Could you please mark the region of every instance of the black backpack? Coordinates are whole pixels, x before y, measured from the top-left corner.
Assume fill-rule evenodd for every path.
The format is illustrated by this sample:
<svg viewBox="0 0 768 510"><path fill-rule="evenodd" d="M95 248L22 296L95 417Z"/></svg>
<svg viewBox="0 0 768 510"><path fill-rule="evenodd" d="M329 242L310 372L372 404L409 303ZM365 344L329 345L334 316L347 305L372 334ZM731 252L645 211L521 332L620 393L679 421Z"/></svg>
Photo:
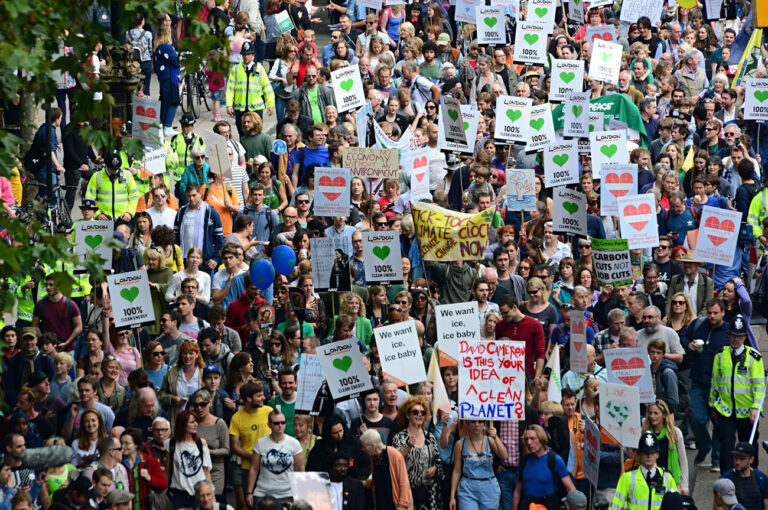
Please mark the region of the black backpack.
<svg viewBox="0 0 768 510"><path fill-rule="evenodd" d="M557 475L555 470L556 460L556 453L550 449L547 453L547 466L552 476L554 487L555 485L555 490L553 494L544 498L533 498L536 500L543 499L555 501L558 503L567 495L567 491L561 480ZM518 472L520 477L522 477L528 456L526 455L521 458ZM574 481L573 476L569 473L572 482ZM522 482L522 480L518 480L518 484ZM547 503L539 503L543 505Z"/></svg>

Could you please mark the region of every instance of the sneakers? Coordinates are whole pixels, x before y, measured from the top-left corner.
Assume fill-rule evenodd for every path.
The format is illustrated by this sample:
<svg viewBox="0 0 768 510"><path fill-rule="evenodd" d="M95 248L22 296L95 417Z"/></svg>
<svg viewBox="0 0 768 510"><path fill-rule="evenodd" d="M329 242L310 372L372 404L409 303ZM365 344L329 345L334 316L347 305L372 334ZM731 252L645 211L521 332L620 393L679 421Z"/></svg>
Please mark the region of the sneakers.
<svg viewBox="0 0 768 510"><path fill-rule="evenodd" d="M223 116L220 114L214 114L213 117L213 121L215 122L219 122L223 120Z"/></svg>
<svg viewBox="0 0 768 510"><path fill-rule="evenodd" d="M709 470L709 472L716 473L720 473L721 470L720 469L718 465L713 465Z"/></svg>
<svg viewBox="0 0 768 510"><path fill-rule="evenodd" d="M172 136L176 134L176 131L171 127L164 127L163 130L163 134L166 136Z"/></svg>

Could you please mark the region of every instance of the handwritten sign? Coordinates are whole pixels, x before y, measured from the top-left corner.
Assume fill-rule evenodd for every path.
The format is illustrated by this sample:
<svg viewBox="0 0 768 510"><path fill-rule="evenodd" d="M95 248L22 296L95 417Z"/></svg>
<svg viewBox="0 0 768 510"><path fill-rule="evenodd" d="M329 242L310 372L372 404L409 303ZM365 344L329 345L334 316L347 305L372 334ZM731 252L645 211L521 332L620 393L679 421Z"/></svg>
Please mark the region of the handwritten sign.
<svg viewBox="0 0 768 510"><path fill-rule="evenodd" d="M297 374L297 399L295 405L295 411L299 414L306 413L312 414L313 406L316 396L321 387L325 377L323 373L322 366L319 355L302 353L301 360Z"/></svg>
<svg viewBox="0 0 768 510"><path fill-rule="evenodd" d="M433 261L477 260L485 257L485 251L492 222L496 211L495 207L487 209L477 214L466 214L453 211L431 204L417 201L410 203L421 254L424 260Z"/></svg>
<svg viewBox="0 0 768 510"><path fill-rule="evenodd" d="M528 142L528 137L526 132L530 119L530 115L532 104L532 99L513 96L502 96L497 97L495 110L497 114L495 126L494 138L512 141Z"/></svg>
<svg viewBox="0 0 768 510"><path fill-rule="evenodd" d="M469 341L461 340L459 346L461 361L459 368L459 418L465 420L488 420L515 421L523 419L525 399L525 342L509 341Z"/></svg>
<svg viewBox="0 0 768 510"><path fill-rule="evenodd" d="M397 232L386 231L370 232L362 232L366 284L380 284L384 285L394 283L402 284L403 280L402 264L400 254L399 236Z"/></svg>
<svg viewBox="0 0 768 510"><path fill-rule="evenodd" d="M477 32L478 44L497 45L506 45L506 25L503 6L486 6L478 5L476 8Z"/></svg>
<svg viewBox="0 0 768 510"><path fill-rule="evenodd" d="M601 192L600 194L601 214L606 215L619 215L618 198L637 194L637 164L602 163L600 175L601 179Z"/></svg>
<svg viewBox="0 0 768 510"><path fill-rule="evenodd" d="M90 253L96 253L102 260L102 267L107 270L111 270L113 257L112 249L107 246L107 241L113 237L114 228L114 224L111 220L77 221L75 224L74 238L75 242L75 254L83 258ZM75 273L85 272L85 268L81 266L75 268Z"/></svg>
<svg viewBox="0 0 768 510"><path fill-rule="evenodd" d="M579 161L577 149L577 145L575 141L565 141L548 145L544 153L545 185L547 188L571 184L577 184L579 181Z"/></svg>
<svg viewBox="0 0 768 510"><path fill-rule="evenodd" d="M366 101L359 69L357 65L350 65L331 72L331 81L336 103L339 113L356 109L364 105Z"/></svg>
<svg viewBox="0 0 768 510"><path fill-rule="evenodd" d="M561 101L565 100L568 93L572 92L581 93L583 89L584 77L584 61L580 60L566 60L554 59L552 63L552 79L550 87L550 99L554 101Z"/></svg>
<svg viewBox="0 0 768 510"><path fill-rule="evenodd" d="M508 169L506 172L506 192L505 205L508 210L517 211L530 211L535 210L536 205L535 184L535 171L532 169Z"/></svg>
<svg viewBox="0 0 768 510"><path fill-rule="evenodd" d="M351 169L351 175L366 178L378 178L382 179L391 178L397 178L399 170L399 159L397 149L379 149L360 147L346 147L343 152L343 166Z"/></svg>
<svg viewBox="0 0 768 510"><path fill-rule="evenodd" d="M436 324L438 339L436 344L439 354L440 366L457 366L459 359L459 342L463 340L472 341L477 341L481 340L478 306L477 300L468 302L445 305L438 305L435 310L436 316Z"/></svg>
<svg viewBox="0 0 768 510"><path fill-rule="evenodd" d="M430 188L429 159L431 149L427 147L415 150L403 155L402 160L402 166L407 175L410 171L410 182L411 200L427 199L431 200Z"/></svg>
<svg viewBox="0 0 768 510"><path fill-rule="evenodd" d="M480 0L456 0L455 20L476 25L476 7L484 3Z"/></svg>
<svg viewBox="0 0 768 510"><path fill-rule="evenodd" d="M583 418L585 422L584 444L583 471L584 475L595 488L598 484L598 477L600 461L601 433L599 429L589 417L584 414Z"/></svg>
<svg viewBox="0 0 768 510"><path fill-rule="evenodd" d="M393 379L399 387L422 382L427 378L418 337L414 320L393 324L376 328L375 333L376 343L381 361L384 379Z"/></svg>
<svg viewBox="0 0 768 510"><path fill-rule="evenodd" d="M206 159L210 166L210 171L215 174L221 175L225 179L232 179L231 167L231 163L229 159L227 147L228 143L227 139L223 136L206 129L196 129L196 131L204 141L206 149Z"/></svg>
<svg viewBox="0 0 768 510"><path fill-rule="evenodd" d="M647 349L643 347L633 347L631 348L617 348L604 350L605 360L608 371L607 377L609 382L636 387L639 391L640 402L644 403L656 401L653 386L653 381Z"/></svg>
<svg viewBox="0 0 768 510"><path fill-rule="evenodd" d="M588 137L592 127L589 122L590 106L589 97L590 99L590 92L571 92L566 94L564 109L564 120L563 135L567 137ZM602 130L602 123L599 128Z"/></svg>
<svg viewBox="0 0 768 510"><path fill-rule="evenodd" d="M623 196L617 199L620 221L621 237L627 239L630 249L635 249L658 246L659 241L655 197L649 194Z"/></svg>
<svg viewBox="0 0 768 510"><path fill-rule="evenodd" d="M621 66L622 46L619 44L604 41L596 38L593 42L591 59L589 69L589 75L590 79L618 84L618 77Z"/></svg>
<svg viewBox="0 0 768 510"><path fill-rule="evenodd" d="M763 121L768 120L768 79L747 79L746 82L744 119L757 120Z"/></svg>
<svg viewBox="0 0 768 510"><path fill-rule="evenodd" d="M633 279L628 244L627 239L601 240L603 239L592 238L593 256L593 261L596 277L601 287L610 284L615 287L625 285L632 285Z"/></svg>
<svg viewBox="0 0 768 510"><path fill-rule="evenodd" d="M732 211L710 206L703 206L698 238L695 252L696 258L705 262L729 266L732 265L737 243L742 215L739 211Z"/></svg>
<svg viewBox="0 0 768 510"><path fill-rule="evenodd" d="M655 2L644 0L624 0L621 7L620 17L620 21L628 23L636 23L640 17L648 17L652 26L655 26L660 20L663 7L663 2Z"/></svg>
<svg viewBox="0 0 768 510"><path fill-rule="evenodd" d="M571 312L570 325L569 358L570 364L570 370L578 374L584 374L588 373L588 364L587 345L586 326L584 314L576 309Z"/></svg>
<svg viewBox="0 0 768 510"><path fill-rule="evenodd" d="M467 144L466 134L464 131L460 104L458 100L448 95L441 97L440 108L441 110L442 126L444 130L444 136L447 142L458 144Z"/></svg>
<svg viewBox="0 0 768 510"><path fill-rule="evenodd" d="M120 328L128 327L133 328L146 324L151 324L155 323L155 317L149 284L147 270L140 270L107 276L108 287L112 305L115 327Z"/></svg>
<svg viewBox="0 0 768 510"><path fill-rule="evenodd" d="M316 192L314 196L314 205L313 203L314 214L318 216L339 216L348 217L350 210L350 190L349 186L350 178L350 168L316 167L315 174Z"/></svg>
<svg viewBox="0 0 768 510"><path fill-rule="evenodd" d="M563 187L554 188L553 199L553 230L556 232L562 232L587 236L587 229L586 194Z"/></svg>
<svg viewBox="0 0 768 510"><path fill-rule="evenodd" d="M132 137L139 140L145 145L151 147L160 147L161 143L160 128L161 122L160 118L161 106L161 102L147 97L139 97L137 96L133 98L133 108Z"/></svg>
<svg viewBox="0 0 768 510"><path fill-rule="evenodd" d="M514 49L514 61L518 63L535 64L546 64L548 60L546 50L547 36L552 30L551 23L548 27L545 23L536 21L522 21L518 20L517 25Z"/></svg>
<svg viewBox="0 0 768 510"><path fill-rule="evenodd" d="M600 407L600 423L602 427L623 445L627 447L636 448L641 434L640 419L640 407L639 390L635 387L606 382L601 382L599 389Z"/></svg>
<svg viewBox="0 0 768 510"><path fill-rule="evenodd" d="M568 13L567 18L575 22L580 25L585 23L583 4L581 0L568 0L567 4L568 6Z"/></svg>
<svg viewBox="0 0 768 510"><path fill-rule="evenodd" d="M144 155L141 161L141 164L144 170L153 175L161 174L165 172L166 168L166 156L165 149L161 147L157 148L147 150L145 147Z"/></svg>
<svg viewBox="0 0 768 510"><path fill-rule="evenodd" d="M535 152L555 141L554 127L551 112L551 106L548 102L540 105L532 106L527 130L530 136L525 148L526 152Z"/></svg>
<svg viewBox="0 0 768 510"><path fill-rule="evenodd" d="M317 350L329 389L335 401L344 400L356 396L362 392L373 388L364 363L356 339L338 340L326 345L319 346Z"/></svg>

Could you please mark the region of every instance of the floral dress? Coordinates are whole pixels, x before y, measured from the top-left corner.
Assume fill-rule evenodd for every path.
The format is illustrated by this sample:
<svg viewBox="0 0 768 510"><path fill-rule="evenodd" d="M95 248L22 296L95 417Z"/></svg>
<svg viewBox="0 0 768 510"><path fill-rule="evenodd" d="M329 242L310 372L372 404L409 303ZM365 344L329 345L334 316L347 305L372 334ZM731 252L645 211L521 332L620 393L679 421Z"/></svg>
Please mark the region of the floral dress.
<svg viewBox="0 0 768 510"><path fill-rule="evenodd" d="M442 466L437 441L431 432L425 431L425 445L419 448L412 447L405 458L409 481L411 486L414 504L414 510L440 510L442 507L439 483L442 477ZM407 429L397 433L392 439L392 446L401 451L408 445L409 435ZM426 471L433 466L437 466L437 473L431 478L425 478Z"/></svg>

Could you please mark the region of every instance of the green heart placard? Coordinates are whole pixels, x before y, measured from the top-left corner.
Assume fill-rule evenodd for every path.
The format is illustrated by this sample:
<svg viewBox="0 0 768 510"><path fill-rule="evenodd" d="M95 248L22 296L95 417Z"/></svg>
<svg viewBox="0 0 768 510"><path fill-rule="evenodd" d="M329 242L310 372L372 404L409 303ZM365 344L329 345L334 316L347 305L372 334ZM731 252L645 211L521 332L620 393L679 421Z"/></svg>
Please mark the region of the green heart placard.
<svg viewBox="0 0 768 510"><path fill-rule="evenodd" d="M350 78L351 79L343 80L339 85L340 87L347 92L349 92L353 86L354 84L354 80Z"/></svg>
<svg viewBox="0 0 768 510"><path fill-rule="evenodd" d="M384 260L385 260L390 253L392 249L388 246L375 246L372 251L374 255L383 261Z"/></svg>
<svg viewBox="0 0 768 510"><path fill-rule="evenodd" d="M497 24L498 20L496 17L485 17L483 20L484 24L488 26L490 28L492 28Z"/></svg>
<svg viewBox="0 0 768 510"><path fill-rule="evenodd" d="M346 373L352 365L352 358L349 356L345 356L340 358L334 359L332 363L334 367Z"/></svg>
<svg viewBox="0 0 768 510"><path fill-rule="evenodd" d="M534 119L529 122L529 125L538 132L544 125L546 121L542 118L537 118L539 119Z"/></svg>
<svg viewBox="0 0 768 510"><path fill-rule="evenodd" d="M88 246L92 249L94 249L100 245L103 240L103 236L97 234L95 235L87 235L84 240L87 246Z"/></svg>
<svg viewBox="0 0 768 510"><path fill-rule="evenodd" d="M506 113L507 117L513 122L515 122L521 118L522 114L523 113L519 110L507 110Z"/></svg>
<svg viewBox="0 0 768 510"><path fill-rule="evenodd" d="M448 116L455 122L459 116L459 114L456 110L450 109L448 111Z"/></svg>
<svg viewBox="0 0 768 510"><path fill-rule="evenodd" d="M548 8L541 7L535 9L535 14L540 18L544 18L547 14L548 12Z"/></svg>
<svg viewBox="0 0 768 510"><path fill-rule="evenodd" d="M588 129L590 133L594 131L594 127L593 125L589 125L589 129Z"/></svg>
<svg viewBox="0 0 768 510"><path fill-rule="evenodd" d="M567 201L563 203L563 207L568 213L572 215L579 210L579 204Z"/></svg>
<svg viewBox="0 0 768 510"><path fill-rule="evenodd" d="M575 77L575 73L573 72L560 72L560 77L563 82L567 84L571 82Z"/></svg>
<svg viewBox="0 0 768 510"><path fill-rule="evenodd" d="M120 291L120 296L124 299L131 303L138 297L140 292L138 287L128 287L130 288L125 288Z"/></svg>
<svg viewBox="0 0 768 510"><path fill-rule="evenodd" d="M576 105L572 106L572 112L574 116L574 117L578 117L582 114L583 110L584 107L582 106L581 106Z"/></svg>
<svg viewBox="0 0 768 510"><path fill-rule="evenodd" d="M554 163L560 167L567 163L569 159L569 155L567 154L561 154L559 155L555 155L552 159Z"/></svg>
<svg viewBox="0 0 768 510"><path fill-rule="evenodd" d="M533 45L537 42L539 38L538 34L530 34L530 33L524 35L524 39L528 44L532 46Z"/></svg>
<svg viewBox="0 0 768 510"><path fill-rule="evenodd" d="M611 59L612 58L612 54L610 52L604 51L601 56L601 58L604 63L608 63Z"/></svg>
<svg viewBox="0 0 768 510"><path fill-rule="evenodd" d="M753 96L761 103L768 99L768 91L754 91Z"/></svg>
<svg viewBox="0 0 768 510"><path fill-rule="evenodd" d="M602 154L609 158L613 157L616 153L619 147L615 144L607 144L602 146L601 146L600 150Z"/></svg>
<svg viewBox="0 0 768 510"><path fill-rule="evenodd" d="M469 126L469 123L465 121L463 123L464 130L467 131Z"/></svg>

